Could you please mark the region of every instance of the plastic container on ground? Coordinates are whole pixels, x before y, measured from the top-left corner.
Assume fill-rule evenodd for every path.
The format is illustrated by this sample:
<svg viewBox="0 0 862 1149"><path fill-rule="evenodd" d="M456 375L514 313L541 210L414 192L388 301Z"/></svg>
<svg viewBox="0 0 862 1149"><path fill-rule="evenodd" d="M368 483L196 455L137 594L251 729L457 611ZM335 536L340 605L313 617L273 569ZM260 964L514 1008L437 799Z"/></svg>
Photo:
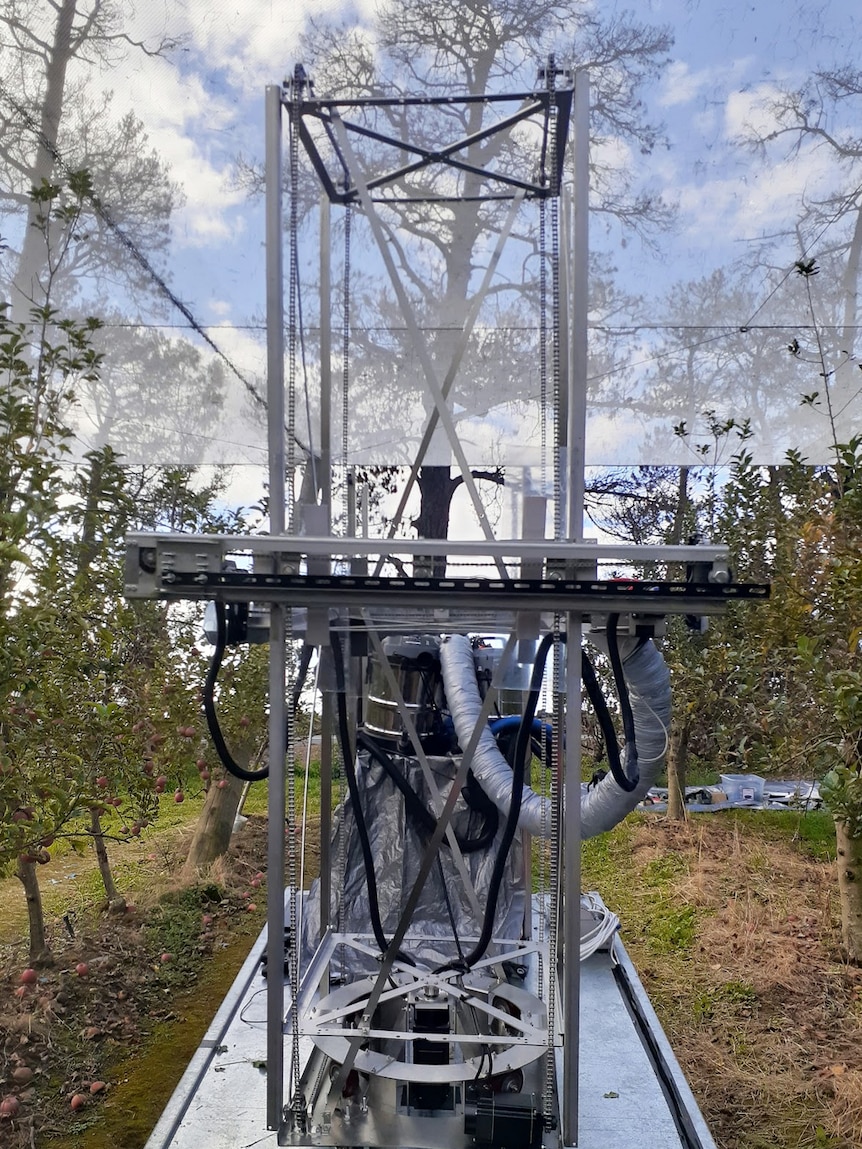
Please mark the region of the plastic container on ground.
<svg viewBox="0 0 862 1149"><path fill-rule="evenodd" d="M727 796L728 802L741 802L762 803L764 799L765 780L761 777L750 774L720 774L721 785Z"/></svg>

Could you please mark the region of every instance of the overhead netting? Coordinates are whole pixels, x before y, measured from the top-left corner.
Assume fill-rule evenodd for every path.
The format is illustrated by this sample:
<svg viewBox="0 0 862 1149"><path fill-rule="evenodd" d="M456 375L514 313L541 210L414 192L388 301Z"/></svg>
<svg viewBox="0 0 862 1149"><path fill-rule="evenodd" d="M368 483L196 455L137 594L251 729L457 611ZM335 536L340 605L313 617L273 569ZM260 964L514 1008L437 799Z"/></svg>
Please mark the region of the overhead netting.
<svg viewBox="0 0 862 1149"><path fill-rule="evenodd" d="M64 73L57 69L57 7L42 1L0 16L0 100L5 127L0 169L3 292L20 320L48 294L55 318L97 316L103 325L93 342L104 357L97 377L74 379L75 403L64 414L75 430L74 456L107 442L130 462L266 464L265 262L262 188L264 88L303 61L319 96L463 95L478 80L477 61L491 59L481 91L532 93L551 49L560 68L589 64L592 96L587 464L720 463L742 448L760 463L780 463L791 449L818 463L862 430L859 308L862 81L854 55L856 8L847 0L785 6L782 16L735 0L721 8L678 0L629 15L605 5L440 4L432 27L419 28L416 4L359 6L350 15L330 6L294 6L287 13L256 5L188 4L169 10L80 2ZM446 192L462 202L377 205L439 383L443 382L511 201L477 202L473 196L507 189L476 177L469 166L480 153L498 175L539 179L553 164L537 120L515 123L494 156L484 130L512 110L494 103L454 104L409 116L407 105L354 111L367 134L354 146L371 181L383 164L408 167L422 148L470 137L460 168L432 166L405 176L400 189L415 200ZM531 485L552 483L555 430L566 375L555 376L554 313L552 222L535 201L522 204L469 338L447 404L470 466L527 468ZM411 463L431 412L426 370L361 207L352 208L348 330L344 337L345 207L331 207L331 277L333 452L337 461L362 465ZM320 446L320 176L302 147L298 177L296 436L300 452ZM92 179L75 218L52 213L41 253L28 189L44 180L60 188L52 208L71 205L70 178L85 169ZM441 425L428 448L427 461L455 465L454 445ZM320 152L339 189L337 153L324 132ZM373 136L402 132L402 154ZM288 194L285 206L285 272L290 263ZM560 211L560 252L566 251L565 212ZM52 83L56 117L45 116Z"/></svg>

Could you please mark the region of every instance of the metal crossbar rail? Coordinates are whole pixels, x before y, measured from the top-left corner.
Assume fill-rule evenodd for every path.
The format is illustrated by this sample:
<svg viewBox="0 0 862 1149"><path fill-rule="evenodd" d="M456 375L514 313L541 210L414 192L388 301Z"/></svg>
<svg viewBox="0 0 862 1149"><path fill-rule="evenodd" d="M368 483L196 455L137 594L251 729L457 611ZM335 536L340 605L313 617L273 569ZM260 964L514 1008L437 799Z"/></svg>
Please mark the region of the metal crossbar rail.
<svg viewBox="0 0 862 1149"><path fill-rule="evenodd" d="M719 546L641 546L520 540L392 540L315 538L302 536L262 537L141 534L127 538L126 593L129 597L207 599L240 602L267 600L297 607L376 607L476 609L478 604L496 610L580 611L584 613L711 614L722 612L730 601L767 599L768 585L731 582L726 548ZM538 577L468 575L460 577L396 576L344 573L347 561L390 555L411 559L440 555L479 562L536 563ZM598 577L598 565L616 560L632 564L685 564L698 576L681 579ZM253 556L253 570L225 569L227 557L245 551ZM324 558L330 569L310 572Z"/></svg>
<svg viewBox="0 0 862 1149"><path fill-rule="evenodd" d="M217 547L223 555L242 553L315 557L361 557L388 554L399 556L431 556L446 555L452 558L531 560L543 559L564 560L580 563L623 561L628 564L665 563L711 564L717 579L721 578L720 567L726 568L729 552L727 545L636 545L621 543L568 542L545 539L414 539L288 535L269 535L265 536L136 532L126 536L127 553L137 548L151 548L162 553L173 547L178 553Z"/></svg>
<svg viewBox="0 0 862 1149"><path fill-rule="evenodd" d="M555 89L493 96L469 96L332 99L304 98L299 102L299 137L322 186L331 202L345 204L359 201L359 190L351 174L353 166L333 131L334 120L341 119L341 110L429 107L451 108L474 103L519 105L515 111L478 132L454 140L441 148L430 149L410 140L348 120L341 120L346 131L391 148L401 157L406 152L417 157L377 176L368 182L368 190L388 189L390 193L382 202L464 202L465 196L427 195L393 192L394 184L432 165L440 165L482 177L489 185L498 184L509 191L488 192L471 198L480 200L510 198L517 193L525 194L527 199L540 199L555 195L560 181L574 93L569 76L568 83ZM512 129L536 116L542 116L542 134L540 151L543 156L549 151L549 136L552 131L556 141L557 168L556 180L540 182L467 162L457 154ZM319 124L332 150L335 163L346 186L340 189L331 175L317 142L309 130L309 120ZM296 77L293 83L311 91L304 74ZM557 115L550 116L552 105Z"/></svg>
<svg viewBox="0 0 862 1149"><path fill-rule="evenodd" d="M725 610L728 602L750 599L761 600L769 596L768 584L705 584L651 580L569 580L392 578L345 575L265 575L249 573L167 573L162 578L158 597L217 598L227 601L269 600L297 607L397 606L422 608L476 608L478 600L484 599L489 610L521 610L528 608L550 611L581 610L587 613L714 614Z"/></svg>

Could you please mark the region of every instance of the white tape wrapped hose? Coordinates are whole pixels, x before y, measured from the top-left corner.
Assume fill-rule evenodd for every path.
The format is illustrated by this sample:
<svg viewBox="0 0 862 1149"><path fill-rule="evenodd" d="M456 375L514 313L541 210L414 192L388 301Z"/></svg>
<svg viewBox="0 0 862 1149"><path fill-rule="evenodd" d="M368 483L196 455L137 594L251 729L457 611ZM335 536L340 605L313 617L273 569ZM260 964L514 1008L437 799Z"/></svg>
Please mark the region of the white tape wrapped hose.
<svg viewBox="0 0 862 1149"><path fill-rule="evenodd" d="M593 788L581 794L581 836L587 838L610 829L635 808L653 785L662 765L667 748L671 705L669 672L662 656L651 640L635 649L623 662L633 712L640 778L638 786L631 792L623 791L609 774ZM446 697L458 740L462 747L470 741L482 707L471 642L465 635L450 635L443 639L440 651L441 665ZM486 725L480 736L471 767L477 781L504 816L508 813L512 790L512 769L498 748L492 732ZM551 823L549 800L524 785L518 827L536 836L549 836Z"/></svg>

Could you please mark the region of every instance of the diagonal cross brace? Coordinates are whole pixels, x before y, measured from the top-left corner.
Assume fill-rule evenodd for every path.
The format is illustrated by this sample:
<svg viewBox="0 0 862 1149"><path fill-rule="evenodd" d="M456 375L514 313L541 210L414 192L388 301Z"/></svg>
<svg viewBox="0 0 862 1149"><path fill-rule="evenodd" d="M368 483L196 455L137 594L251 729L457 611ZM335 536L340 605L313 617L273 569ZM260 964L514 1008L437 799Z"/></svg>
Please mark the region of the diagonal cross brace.
<svg viewBox="0 0 862 1149"><path fill-rule="evenodd" d="M441 390L443 398L447 400L465 353L482 304L486 296L506 243L511 232L524 197L522 192L516 197L499 234L497 243L486 268L481 284L471 300L458 341L454 349L451 363L442 383ZM438 423L438 413L436 409L431 412L403 492L388 531L388 537L393 538L401 522L409 498L417 479ZM374 574L379 574L387 556L380 556Z"/></svg>
<svg viewBox="0 0 862 1149"><path fill-rule="evenodd" d="M351 168L355 173L357 190L386 268L424 372L427 388L433 400L439 418L444 428L483 533L487 540L493 541L494 535L449 409L438 382L435 369L426 340L420 330L410 301L402 283L387 243L384 231L341 119L333 116L333 124ZM506 571L501 559L497 559L496 564L501 577L506 577Z"/></svg>

